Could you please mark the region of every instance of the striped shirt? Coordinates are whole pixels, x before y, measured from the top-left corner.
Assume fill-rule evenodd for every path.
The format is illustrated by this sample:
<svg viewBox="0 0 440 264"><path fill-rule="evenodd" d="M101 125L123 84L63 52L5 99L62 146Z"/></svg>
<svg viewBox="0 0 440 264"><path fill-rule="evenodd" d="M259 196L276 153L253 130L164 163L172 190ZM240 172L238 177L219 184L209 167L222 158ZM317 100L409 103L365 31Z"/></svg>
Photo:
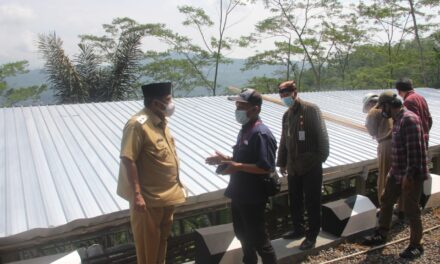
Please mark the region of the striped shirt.
<svg viewBox="0 0 440 264"><path fill-rule="evenodd" d="M390 172L390 176L395 178L397 184L400 184L405 176L410 177L415 180L425 180L428 176L426 144L424 140L423 131L419 117L415 114L405 108L403 108L395 119L392 132L392 163Z"/></svg>

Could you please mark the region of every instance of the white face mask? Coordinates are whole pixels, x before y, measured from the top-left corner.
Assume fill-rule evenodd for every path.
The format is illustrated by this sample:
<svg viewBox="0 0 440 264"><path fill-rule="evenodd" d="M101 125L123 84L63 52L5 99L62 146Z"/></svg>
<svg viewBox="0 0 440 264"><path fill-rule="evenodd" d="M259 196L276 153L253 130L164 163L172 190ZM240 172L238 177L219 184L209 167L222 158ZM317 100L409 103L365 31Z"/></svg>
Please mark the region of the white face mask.
<svg viewBox="0 0 440 264"><path fill-rule="evenodd" d="M164 102L158 101L166 107L165 110L161 110L163 111L165 116L168 117L172 116L175 110L175 105L173 101L171 101L167 104L163 103Z"/></svg>
<svg viewBox="0 0 440 264"><path fill-rule="evenodd" d="M235 117L237 122L243 125L249 122L249 117L247 117L247 111L245 110L235 110Z"/></svg>

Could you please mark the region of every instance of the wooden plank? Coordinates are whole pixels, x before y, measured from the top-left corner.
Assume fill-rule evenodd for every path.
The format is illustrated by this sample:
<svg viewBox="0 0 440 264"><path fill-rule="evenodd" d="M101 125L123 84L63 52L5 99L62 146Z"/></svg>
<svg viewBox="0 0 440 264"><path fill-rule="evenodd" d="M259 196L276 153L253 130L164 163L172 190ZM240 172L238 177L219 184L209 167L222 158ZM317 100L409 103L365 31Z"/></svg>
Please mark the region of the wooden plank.
<svg viewBox="0 0 440 264"><path fill-rule="evenodd" d="M347 127L366 133L367 131L366 127L365 126L353 123L351 120L325 112L322 112L322 115L325 120L328 121ZM262 97L263 100L274 103L280 105L285 106L282 102L281 100L263 94ZM237 88L238 87L229 86L228 88L230 92L236 93L240 93L241 89Z"/></svg>

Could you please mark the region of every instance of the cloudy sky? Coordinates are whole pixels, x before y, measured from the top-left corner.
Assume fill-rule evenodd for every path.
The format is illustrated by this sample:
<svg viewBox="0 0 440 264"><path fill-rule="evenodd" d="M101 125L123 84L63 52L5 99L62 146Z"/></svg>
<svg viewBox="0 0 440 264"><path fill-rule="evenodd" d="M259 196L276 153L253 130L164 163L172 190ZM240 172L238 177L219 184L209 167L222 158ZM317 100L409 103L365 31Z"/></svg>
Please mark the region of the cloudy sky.
<svg viewBox="0 0 440 264"><path fill-rule="evenodd" d="M0 0L0 64L24 59L30 61L30 68L37 68L42 66L42 61L36 49L37 34L55 32L64 42L64 47L69 55L75 54L77 50L76 46L79 40L78 35L83 34L102 35L102 24L111 22L114 17L129 17L141 23L164 23L177 32L199 39L195 31L180 25L184 18L177 10L178 5L191 5L204 8L213 19L219 15L219 8L217 0L89 0ZM253 29L254 23L269 13L261 5L244 7L240 7L235 10L231 19L232 26L227 34L231 37L236 37L250 33ZM251 50L236 49L229 57L243 58L251 55ZM160 44L155 40L144 40L144 48L160 49Z"/></svg>

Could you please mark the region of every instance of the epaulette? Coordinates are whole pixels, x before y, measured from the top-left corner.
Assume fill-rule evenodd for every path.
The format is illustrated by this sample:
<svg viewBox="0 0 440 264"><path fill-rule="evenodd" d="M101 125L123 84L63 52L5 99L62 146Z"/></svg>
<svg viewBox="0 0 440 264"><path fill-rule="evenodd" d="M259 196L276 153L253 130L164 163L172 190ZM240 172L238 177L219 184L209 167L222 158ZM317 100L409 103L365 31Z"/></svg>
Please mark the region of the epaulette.
<svg viewBox="0 0 440 264"><path fill-rule="evenodd" d="M136 120L137 120L138 123L143 124L144 124L148 119L147 115L141 115L139 116L138 116Z"/></svg>

